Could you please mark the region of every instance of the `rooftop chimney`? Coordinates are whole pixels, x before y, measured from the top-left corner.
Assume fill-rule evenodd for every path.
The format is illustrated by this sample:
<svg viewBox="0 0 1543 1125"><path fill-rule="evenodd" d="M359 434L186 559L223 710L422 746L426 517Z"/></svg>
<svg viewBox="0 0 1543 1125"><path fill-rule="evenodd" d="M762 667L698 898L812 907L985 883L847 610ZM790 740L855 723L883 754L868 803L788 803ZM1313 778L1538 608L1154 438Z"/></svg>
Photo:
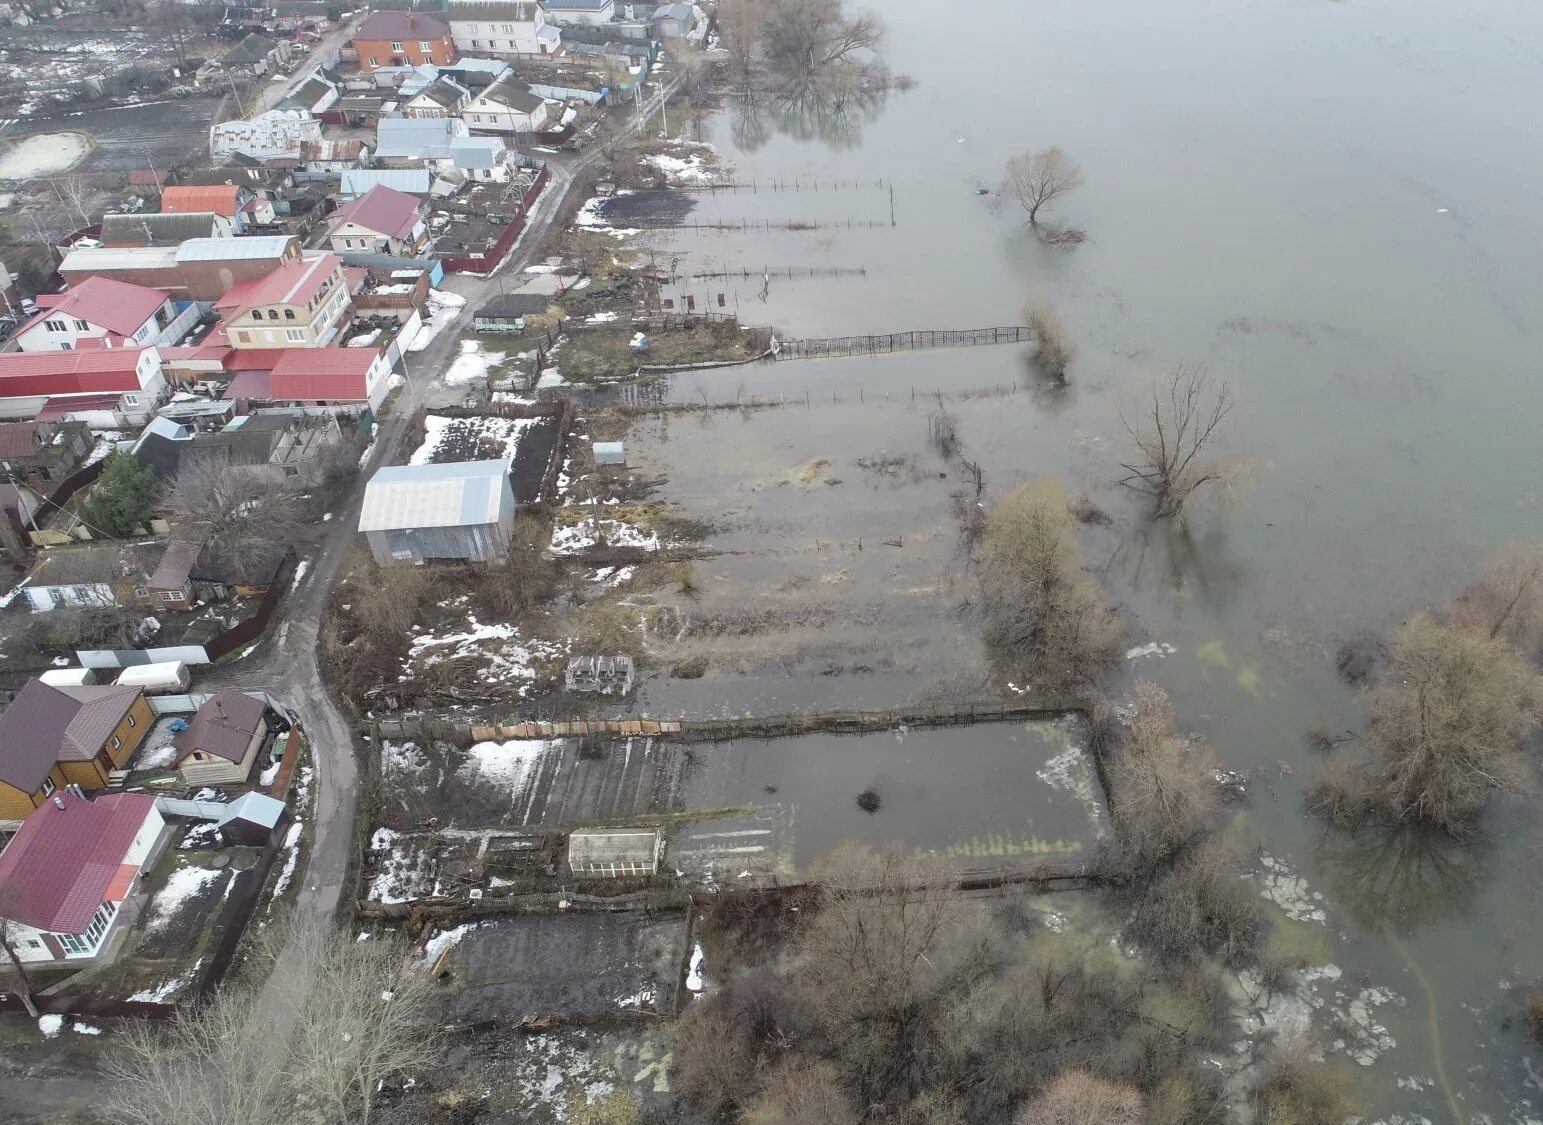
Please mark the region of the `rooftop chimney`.
<svg viewBox="0 0 1543 1125"><path fill-rule="evenodd" d="M55 795L53 801L56 807L62 811L66 809L66 805L61 796Z"/></svg>

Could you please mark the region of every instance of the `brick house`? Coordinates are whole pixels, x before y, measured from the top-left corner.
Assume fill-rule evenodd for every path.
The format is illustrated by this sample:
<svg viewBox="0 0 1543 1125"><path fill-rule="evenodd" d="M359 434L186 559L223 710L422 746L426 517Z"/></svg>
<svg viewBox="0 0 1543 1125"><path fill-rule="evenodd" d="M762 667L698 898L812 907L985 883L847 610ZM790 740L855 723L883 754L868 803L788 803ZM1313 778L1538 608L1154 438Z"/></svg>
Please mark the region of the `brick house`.
<svg viewBox="0 0 1543 1125"><path fill-rule="evenodd" d="M458 54L448 25L432 16L414 12L376 11L369 16L356 34L352 42L361 71L373 71L382 67L408 67L420 65L448 66L457 60Z"/></svg>

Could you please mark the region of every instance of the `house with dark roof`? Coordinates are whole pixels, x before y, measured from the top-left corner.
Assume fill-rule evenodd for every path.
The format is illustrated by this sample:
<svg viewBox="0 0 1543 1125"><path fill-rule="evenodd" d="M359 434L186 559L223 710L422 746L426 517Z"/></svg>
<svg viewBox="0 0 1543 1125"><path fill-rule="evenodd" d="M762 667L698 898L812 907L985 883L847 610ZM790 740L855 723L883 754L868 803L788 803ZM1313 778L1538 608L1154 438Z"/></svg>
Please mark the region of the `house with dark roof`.
<svg viewBox="0 0 1543 1125"><path fill-rule="evenodd" d="M141 899L142 874L154 864L170 834L152 796L138 793L108 794L90 800L76 790L57 793L28 815L0 856L0 917L6 921L8 944L20 962L102 959L118 946L112 937L138 916L132 904Z"/></svg>
<svg viewBox="0 0 1543 1125"><path fill-rule="evenodd" d="M164 290L137 285L105 277L92 277L63 293L39 295L39 311L16 330L15 339L22 352L51 352L77 350L90 347L140 348L176 341L165 338L174 331L179 339L197 323L199 311L186 302L181 310Z"/></svg>
<svg viewBox="0 0 1543 1125"><path fill-rule="evenodd" d="M250 777L262 746L272 731L271 711L264 699L226 687L202 704L177 740L176 766L188 784L223 784L244 782Z"/></svg>
<svg viewBox="0 0 1543 1125"><path fill-rule="evenodd" d="M330 245L336 251L358 251L388 254L399 257L415 257L427 249L430 243L423 202L417 197L386 186L378 186L337 209L330 218Z"/></svg>
<svg viewBox="0 0 1543 1125"><path fill-rule="evenodd" d="M176 246L191 238L216 237L232 237L235 232L233 219L213 212L188 212L167 214L141 213L103 215L99 241L108 247L151 246Z"/></svg>
<svg viewBox="0 0 1543 1125"><path fill-rule="evenodd" d="M278 102L275 108L283 110L298 110L317 115L329 109L339 100L340 92L338 85L325 77L317 70Z"/></svg>
<svg viewBox="0 0 1543 1125"><path fill-rule="evenodd" d="M40 422L34 421L0 423L0 467L8 481L49 486L58 484L75 472L93 447L86 425L75 422Z"/></svg>
<svg viewBox="0 0 1543 1125"><path fill-rule="evenodd" d="M547 120L546 103L511 71L502 75L482 91L463 111L462 119L472 132L517 133L529 133L544 127Z"/></svg>
<svg viewBox="0 0 1543 1125"><path fill-rule="evenodd" d="M155 718L142 692L136 687L114 685L52 686L31 678L0 717L0 821L22 820L69 784L95 789L107 786L111 772L123 768L142 743Z"/></svg>
<svg viewBox="0 0 1543 1125"><path fill-rule="evenodd" d="M289 61L291 54L290 44L253 33L246 36L217 59L214 63L200 71L200 79L205 78L205 70L213 77L215 73L261 77L283 68Z"/></svg>
<svg viewBox="0 0 1543 1125"><path fill-rule="evenodd" d="M383 67L408 67L425 64L444 66L453 64L458 56L449 25L434 16L418 12L377 10L371 13L356 33L350 45L355 49L360 70L373 71Z"/></svg>
<svg viewBox="0 0 1543 1125"><path fill-rule="evenodd" d="M163 580L168 572L161 569L168 548L166 544L102 542L52 548L44 552L33 567L23 594L33 612L47 612L57 608L98 607L139 604L154 608L184 609L197 599L187 580L169 583Z"/></svg>
<svg viewBox="0 0 1543 1125"><path fill-rule="evenodd" d="M403 116L411 119L424 118L448 118L457 116L473 96L471 91L449 75L441 74L437 79L419 93L408 99L402 107Z"/></svg>

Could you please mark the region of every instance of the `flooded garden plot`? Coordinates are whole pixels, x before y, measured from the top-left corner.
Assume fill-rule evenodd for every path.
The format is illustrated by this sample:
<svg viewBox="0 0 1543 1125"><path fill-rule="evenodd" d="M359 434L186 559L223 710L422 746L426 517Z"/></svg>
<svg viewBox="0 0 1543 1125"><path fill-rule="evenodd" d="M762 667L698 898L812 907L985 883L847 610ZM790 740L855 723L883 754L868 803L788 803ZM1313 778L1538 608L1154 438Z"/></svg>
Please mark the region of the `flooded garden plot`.
<svg viewBox="0 0 1543 1125"><path fill-rule="evenodd" d="M445 975L447 1019L468 1024L489 1018L512 1024L553 1014L582 1019L626 1013L673 1014L687 954L687 919L683 914L663 919L639 913L619 916L601 912L537 915L467 923L429 939L430 970Z"/></svg>

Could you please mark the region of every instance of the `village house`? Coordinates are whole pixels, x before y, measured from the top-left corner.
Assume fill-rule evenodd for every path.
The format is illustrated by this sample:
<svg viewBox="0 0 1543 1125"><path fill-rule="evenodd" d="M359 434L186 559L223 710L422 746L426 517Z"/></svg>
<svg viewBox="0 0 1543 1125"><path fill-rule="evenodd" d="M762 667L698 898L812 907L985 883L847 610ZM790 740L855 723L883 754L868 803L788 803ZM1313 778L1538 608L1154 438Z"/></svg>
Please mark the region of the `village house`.
<svg viewBox="0 0 1543 1125"><path fill-rule="evenodd" d="M659 6L654 12L651 22L658 40L689 37L696 26L695 9L691 3L674 3Z"/></svg>
<svg viewBox="0 0 1543 1125"><path fill-rule="evenodd" d="M210 156L217 163L239 156L258 161L297 160L302 142L323 140L323 123L306 111L273 109L249 119L236 119L213 125L210 130Z"/></svg>
<svg viewBox="0 0 1543 1125"><path fill-rule="evenodd" d="M614 0L541 0L548 19L557 24L599 25L610 22L615 16Z"/></svg>
<svg viewBox="0 0 1543 1125"><path fill-rule="evenodd" d="M91 277L63 293L38 296L39 311L14 332L15 345L23 352L65 351L86 347L141 347L178 342L198 324L203 311L196 302L183 302L180 308L162 289L148 288L104 277Z"/></svg>
<svg viewBox="0 0 1543 1125"><path fill-rule="evenodd" d="M341 261L335 254L322 253L285 263L259 279L236 283L215 304L226 326L229 343L234 348L320 348L331 342L347 319L349 299Z"/></svg>
<svg viewBox="0 0 1543 1125"><path fill-rule="evenodd" d="M300 151L300 164L304 171L315 174L337 174L367 164L370 159L370 150L362 139L329 139L318 142L304 142Z"/></svg>
<svg viewBox="0 0 1543 1125"><path fill-rule="evenodd" d="M528 133L544 128L547 120L546 104L511 72L502 76L482 91L463 111L462 118L473 132Z"/></svg>
<svg viewBox="0 0 1543 1125"><path fill-rule="evenodd" d="M340 98L341 94L337 84L323 76L320 71L315 71L273 107L280 110L295 110L318 116L332 108Z"/></svg>
<svg viewBox="0 0 1543 1125"><path fill-rule="evenodd" d="M374 11L356 33L352 42L361 71L373 71L383 66L393 67L429 64L444 66L456 62L457 52L448 26L433 16L412 12Z"/></svg>
<svg viewBox="0 0 1543 1125"><path fill-rule="evenodd" d="M107 419L104 429L127 424L145 425L167 393L157 349L122 347L35 353L14 352L0 354L0 419L30 419L49 422L64 417L60 411L71 405L83 406ZM98 421L83 419L96 426Z"/></svg>
<svg viewBox="0 0 1543 1125"><path fill-rule="evenodd" d="M42 553L30 573L24 595L32 612L47 612L59 608L126 606L136 604L159 608L186 609L196 600L187 579L177 582L155 581L166 555L166 544L101 542L53 548Z"/></svg>
<svg viewBox="0 0 1543 1125"><path fill-rule="evenodd" d="M474 331L492 333L516 333L524 331L524 318L544 314L554 301L554 297L547 294L506 293L493 297L476 309L473 318Z"/></svg>
<svg viewBox="0 0 1543 1125"><path fill-rule="evenodd" d="M592 878L645 877L657 874L663 846L663 834L658 828L590 828L577 830L570 834L568 842L568 863L573 876Z"/></svg>
<svg viewBox="0 0 1543 1125"><path fill-rule="evenodd" d="M177 740L175 765L188 784L207 785L242 783L249 779L262 747L272 731L269 707L263 699L229 688L219 691L201 705Z"/></svg>
<svg viewBox="0 0 1543 1125"><path fill-rule="evenodd" d="M447 75L441 75L421 92L406 100L400 108L406 118L456 118L472 97L472 92Z"/></svg>
<svg viewBox="0 0 1543 1125"><path fill-rule="evenodd" d="M364 535L378 565L422 564L431 560L461 560L479 562L500 562L507 556L516 508L506 460L499 459L467 462L383 467L367 483L357 529Z"/></svg>
<svg viewBox="0 0 1543 1125"><path fill-rule="evenodd" d="M379 186L336 210L331 218L330 246L337 251L361 251L389 254L400 257L417 257L429 248L430 239L423 213L423 203L418 197L383 186Z"/></svg>
<svg viewBox="0 0 1543 1125"><path fill-rule="evenodd" d="M254 33L247 36L198 72L198 79L202 82L222 81L226 75L253 77L263 77L282 69L289 63L291 56L291 44Z"/></svg>
<svg viewBox="0 0 1543 1125"><path fill-rule="evenodd" d="M176 246L190 238L211 237L232 237L235 232L232 218L210 212L202 213L156 214L152 213L110 214L103 216L99 241L107 247L158 246Z"/></svg>
<svg viewBox="0 0 1543 1125"><path fill-rule="evenodd" d="M455 45L462 52L486 52L509 55L544 55L556 53L561 48L561 33L558 27L548 21L546 13L539 4L525 0L454 0L449 9L449 20Z"/></svg>
<svg viewBox="0 0 1543 1125"><path fill-rule="evenodd" d="M0 423L0 467L8 483L32 484L47 487L59 484L74 473L91 450L93 444L86 426L75 422L39 422L34 420Z"/></svg>
<svg viewBox="0 0 1543 1125"><path fill-rule="evenodd" d="M262 195L237 184L201 185L182 184L166 188L161 195L161 214L213 213L229 218L238 234L242 232L250 225L272 223L274 219L272 203Z"/></svg>
<svg viewBox="0 0 1543 1125"><path fill-rule="evenodd" d="M152 470L162 481L171 482L186 463L205 461L243 467L270 477L276 482L293 479L308 486L317 479L325 453L344 439L337 417L330 414L314 415L273 413L237 416L219 430L199 432L158 416L136 441L131 452L139 464Z"/></svg>
<svg viewBox="0 0 1543 1125"><path fill-rule="evenodd" d="M31 678L0 717L0 820L22 820L69 784L95 789L105 787L113 771L123 768L141 744L154 722L154 714L139 688L115 685L56 687Z"/></svg>
<svg viewBox="0 0 1543 1125"><path fill-rule="evenodd" d="M437 170L450 166L451 145L454 140L467 135L467 127L461 118L381 119L377 129L376 163L386 168L432 167Z"/></svg>
<svg viewBox="0 0 1543 1125"><path fill-rule="evenodd" d="M366 405L378 411L390 389L391 364L385 353L376 348L345 348L331 347L256 353L263 358L276 357L270 366L238 370L223 394L244 410L262 406L304 406L354 408Z"/></svg>
<svg viewBox="0 0 1543 1125"><path fill-rule="evenodd" d="M144 899L141 889L142 875L155 863L170 835L153 796L139 793L108 794L89 799L73 788L53 795L27 817L0 856L0 916L5 919L9 948L24 963L91 959L104 960L115 948L114 936L132 924Z"/></svg>
<svg viewBox="0 0 1543 1125"><path fill-rule="evenodd" d="M513 179L516 167L513 153L500 137L492 136L457 138L451 145L451 166L465 175L468 179L479 182L508 183Z"/></svg>

